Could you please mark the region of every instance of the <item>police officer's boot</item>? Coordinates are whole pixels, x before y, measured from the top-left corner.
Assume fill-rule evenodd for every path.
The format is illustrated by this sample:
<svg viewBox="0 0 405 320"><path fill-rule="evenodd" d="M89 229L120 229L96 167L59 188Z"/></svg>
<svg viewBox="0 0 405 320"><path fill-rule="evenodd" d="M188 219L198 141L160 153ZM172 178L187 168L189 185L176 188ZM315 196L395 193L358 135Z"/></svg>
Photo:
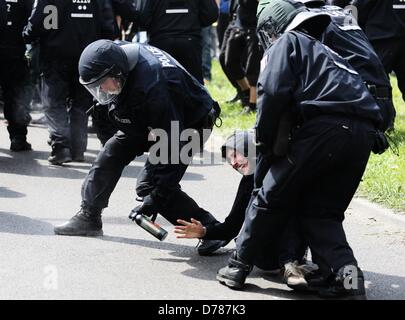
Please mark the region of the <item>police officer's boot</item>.
<svg viewBox="0 0 405 320"><path fill-rule="evenodd" d="M332 299L362 300L366 300L366 297L364 281L364 277L363 273L359 267L353 266L344 266L339 269L337 273L329 278L325 287L320 287L318 291L319 296L323 298Z"/></svg>
<svg viewBox="0 0 405 320"><path fill-rule="evenodd" d="M31 144L26 141L26 136L15 136L11 138L10 150L13 151L17 152L22 151L28 151L32 150L32 148Z"/></svg>
<svg viewBox="0 0 405 320"><path fill-rule="evenodd" d="M73 161L72 160L72 158L71 153L69 148L60 147L56 146L57 147L53 146L51 154L48 159L49 162L54 165L61 165L64 163Z"/></svg>
<svg viewBox="0 0 405 320"><path fill-rule="evenodd" d="M54 233L58 235L83 236L101 236L103 235L101 215L101 209L92 209L82 206L78 213L67 222L59 226L54 226Z"/></svg>
<svg viewBox="0 0 405 320"><path fill-rule="evenodd" d="M236 250L232 255L228 262L228 266L220 269L217 274L217 280L221 283L233 289L237 289L238 290L243 289L246 278L252 269L251 265L246 264L238 258Z"/></svg>

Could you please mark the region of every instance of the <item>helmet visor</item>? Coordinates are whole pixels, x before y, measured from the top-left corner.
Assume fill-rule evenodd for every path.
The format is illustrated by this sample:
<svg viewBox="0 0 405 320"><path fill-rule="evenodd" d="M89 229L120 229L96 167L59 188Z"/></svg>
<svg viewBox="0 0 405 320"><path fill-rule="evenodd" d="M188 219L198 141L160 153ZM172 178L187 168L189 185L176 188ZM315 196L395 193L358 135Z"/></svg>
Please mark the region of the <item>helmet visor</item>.
<svg viewBox="0 0 405 320"><path fill-rule="evenodd" d="M263 28L260 28L257 32L257 34L260 44L262 47L264 51L265 51L271 47L281 35L281 34L270 33L267 29Z"/></svg>
<svg viewBox="0 0 405 320"><path fill-rule="evenodd" d="M107 75L96 81L91 83L83 84L84 86L101 105L105 105L110 103L116 100L117 96L121 93L123 86L124 86L123 79L114 77L111 77L111 75Z"/></svg>

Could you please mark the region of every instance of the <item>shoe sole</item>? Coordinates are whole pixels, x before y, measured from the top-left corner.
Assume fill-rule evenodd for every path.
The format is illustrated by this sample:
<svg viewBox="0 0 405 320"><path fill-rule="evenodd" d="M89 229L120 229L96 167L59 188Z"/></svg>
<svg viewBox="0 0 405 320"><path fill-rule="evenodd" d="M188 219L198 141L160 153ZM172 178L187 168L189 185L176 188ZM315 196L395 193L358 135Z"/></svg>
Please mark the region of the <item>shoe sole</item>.
<svg viewBox="0 0 405 320"><path fill-rule="evenodd" d="M242 290L244 286L244 284L241 284L234 281L226 278L222 276L219 274L217 274L216 279L222 284L232 289L237 290Z"/></svg>
<svg viewBox="0 0 405 320"><path fill-rule="evenodd" d="M58 161L48 160L50 164L55 165L62 165L64 163L72 162L72 158L68 157L70 158L66 157L68 158L65 158L61 160Z"/></svg>
<svg viewBox="0 0 405 320"><path fill-rule="evenodd" d="M103 236L103 230L92 231L80 232L75 232L61 231L54 229L54 231L55 235L70 236L83 236L92 237Z"/></svg>

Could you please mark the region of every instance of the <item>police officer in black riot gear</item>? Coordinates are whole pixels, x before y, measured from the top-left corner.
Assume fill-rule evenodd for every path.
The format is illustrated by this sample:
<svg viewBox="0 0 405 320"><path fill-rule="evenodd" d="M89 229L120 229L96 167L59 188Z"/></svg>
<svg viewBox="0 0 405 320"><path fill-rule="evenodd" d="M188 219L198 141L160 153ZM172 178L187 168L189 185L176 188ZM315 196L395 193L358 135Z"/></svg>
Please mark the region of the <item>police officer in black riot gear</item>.
<svg viewBox="0 0 405 320"><path fill-rule="evenodd" d="M266 50L263 60L263 67L258 83L258 114L256 122L256 133L262 157L267 158L271 165L261 182L261 186L254 191L252 200L246 214L245 223L237 242L237 249L229 261L228 266L218 271L217 279L232 288L242 288L245 280L256 260L255 250L264 242L280 237L279 232L291 215L297 219L306 240L325 280L316 290L322 297L363 299L365 295L364 278L346 238L342 225L344 214L360 182L371 151L375 147L378 128L382 122L380 110L360 76L347 61L315 39L320 38L330 21L330 15L308 11L302 3L289 0L261 1L258 10L258 36ZM291 131L291 141L284 155L274 156L274 147L280 121L286 112L292 113L296 128ZM317 28L307 28L311 21ZM354 281L356 285L348 286L344 284Z"/></svg>
<svg viewBox="0 0 405 320"><path fill-rule="evenodd" d="M87 45L97 39L113 37L113 16L110 0L97 1L93 0L84 1L62 0L51 1L45 0L37 0L24 32L25 42L30 43L38 40L40 45L40 67L42 74L42 101L49 130L52 151L48 161L52 164L59 165L71 161L84 161L84 152L87 146L87 126L88 118L85 111L92 105L91 95L79 84L77 66L81 52Z"/></svg>
<svg viewBox="0 0 405 320"><path fill-rule="evenodd" d="M18 0L16 1L2 0L0 9L2 18L0 29L0 86L3 92L4 104L4 113L5 117L8 122L7 128L11 142L10 149L13 151L20 151L31 150L31 145L26 141L27 131L27 127L31 119L29 113L30 94L29 83L29 70L25 54L26 48L22 36L23 29L26 24L32 8L32 0Z"/></svg>
<svg viewBox="0 0 405 320"><path fill-rule="evenodd" d="M405 50L405 2L402 0L388 0L384 1L364 0L355 0L350 3L357 8L358 20L360 26L365 32L382 62L386 72L388 74L394 71L398 80L398 86L405 101L405 62L403 58Z"/></svg>
<svg viewBox="0 0 405 320"><path fill-rule="evenodd" d="M185 128L197 133L205 128L209 134L220 111L218 104L214 102L205 88L168 54L153 46L124 42L114 42L106 40L100 40L91 44L84 50L79 63L80 81L108 112L109 117L119 130L104 146L82 185L82 204L80 212L64 225L55 227L55 233L63 235L102 235L101 210L108 206L108 200L124 168L137 156L150 152L143 171L139 175L137 183L137 195L143 198L143 204L135 211L152 217L159 213L175 225L177 218L188 219L193 216L207 224L216 222L215 218L207 212L195 205L194 201L181 190L179 184L192 158L171 158L188 143L180 138L172 135L173 125L178 126L180 134ZM167 158L156 162L156 133L158 129L168 135L167 143L163 143L163 148L167 148ZM222 245L222 241L206 241L203 248L214 251ZM207 137L202 141L194 137L192 142L203 143ZM177 144L179 148L172 151L172 146Z"/></svg>
<svg viewBox="0 0 405 320"><path fill-rule="evenodd" d="M137 9L134 18L135 24L148 32L150 44L159 48L169 53L199 81L203 84L202 65L201 28L211 25L218 19L219 11L215 0L191 0L187 1L183 0L138 0L137 5Z"/></svg>
<svg viewBox="0 0 405 320"><path fill-rule="evenodd" d="M325 13L331 17L331 22L326 29L320 41L335 51L348 61L353 68L360 74L380 108L383 116L382 131L393 128L395 117L395 109L392 100L391 87L389 79L386 74L383 66L377 54L374 50L367 37L358 25L355 19L351 14L336 6L325 6L325 0L299 0L313 11Z"/></svg>

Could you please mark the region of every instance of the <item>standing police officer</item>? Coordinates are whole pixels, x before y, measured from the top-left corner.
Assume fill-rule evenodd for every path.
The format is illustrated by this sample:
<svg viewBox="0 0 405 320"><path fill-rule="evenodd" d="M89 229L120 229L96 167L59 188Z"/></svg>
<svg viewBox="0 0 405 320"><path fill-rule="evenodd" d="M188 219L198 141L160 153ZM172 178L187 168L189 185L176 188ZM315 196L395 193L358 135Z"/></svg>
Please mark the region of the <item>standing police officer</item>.
<svg viewBox="0 0 405 320"><path fill-rule="evenodd" d="M263 67L258 84L258 112L256 124L256 135L263 156L271 159L272 163L262 182L262 186L254 192L254 197L246 213L245 225L237 242L237 250L231 258L227 267L218 271L217 279L228 286L241 289L256 259L255 249L270 239L277 239L288 218L292 215L299 221L305 238L326 282L324 286L317 289L322 297L344 297L365 298L364 278L346 238L342 223L345 211L357 188L366 166L370 153L376 142L377 130L382 120L379 109L360 76L345 60L313 37L320 37L330 20L328 15L308 11L303 4L289 0L274 0L269 2L262 2L259 8L258 35L266 51L263 60ZM298 128L292 132L287 154L277 157L272 156L280 120L286 112L292 113ZM309 22L316 24L317 28L307 28ZM354 286L344 286L351 282Z"/></svg>
<svg viewBox="0 0 405 320"><path fill-rule="evenodd" d="M405 61L404 57L405 47L405 2L402 0L387 0L383 1L369 0L356 0L351 3L357 7L358 19L359 24L365 32L380 58L387 74L394 71L398 80L398 86L405 101Z"/></svg>
<svg viewBox="0 0 405 320"><path fill-rule="evenodd" d="M71 160L78 161L84 161L84 152L87 147L87 126L88 118L85 111L91 106L92 101L90 96L79 83L78 78L77 64L82 50L90 43L97 39L113 37L113 18L110 0L103 0L99 1L89 0L84 3L72 0L58 0L54 1L44 0L37 0L35 4L28 24L24 31L25 42L29 43L39 40L40 46L40 68L42 72L42 100L50 134L51 154L48 160L51 164L60 165Z"/></svg>
<svg viewBox="0 0 405 320"><path fill-rule="evenodd" d="M299 0L314 12L319 12L328 14L331 18L331 22L326 29L320 41L345 58L356 71L360 74L380 108L382 113L383 121L381 129L383 131L394 127L395 113L395 109L392 100L392 90L389 79L379 58L363 31L361 29L352 15L337 6L325 6L325 0Z"/></svg>
<svg viewBox="0 0 405 320"><path fill-rule="evenodd" d="M0 86L2 89L4 101L4 115L8 123L7 128L11 142L10 149L13 151L18 151L31 150L31 145L26 141L27 131L27 127L31 119L29 113L30 94L29 83L29 70L25 55L26 48L22 36L23 29L26 24L32 8L32 0L6 0L1 2L0 11L0 29Z"/></svg>
<svg viewBox="0 0 405 320"><path fill-rule="evenodd" d="M139 0L137 5L138 19L139 26L148 32L150 44L167 52L171 55L199 81L203 84L202 64L201 28L212 25L217 19L219 14L218 7L215 0Z"/></svg>
<svg viewBox="0 0 405 320"><path fill-rule="evenodd" d="M100 40L91 44L84 50L79 63L80 81L108 111L109 118L120 131L109 140L99 154L93 166L89 172L82 186L82 204L79 213L62 226L55 227L55 233L62 235L102 235L101 211L108 205L108 200L125 167L136 157L149 150L150 154L143 170L138 177L137 186L137 195L143 197L143 204L135 210L150 217L159 213L174 224L178 218L188 220L193 216L207 224L216 222L215 218L207 212L195 205L194 201L181 190L179 183L185 172L192 157L182 158L179 154L186 143L183 138L183 130L188 129L194 133L199 132L199 137L193 137L193 143L197 142L200 151L200 137L203 129L208 129L210 134L214 123L220 112L218 104L214 102L205 88L168 54L153 46L125 42L119 43L106 40ZM202 253L207 253L206 249L215 250L222 246L222 241L206 241ZM154 149L157 131L163 132L165 137L159 138L163 145L161 150ZM167 158L160 160L155 156L159 153L166 154ZM177 126L178 134L174 130L173 125Z"/></svg>

